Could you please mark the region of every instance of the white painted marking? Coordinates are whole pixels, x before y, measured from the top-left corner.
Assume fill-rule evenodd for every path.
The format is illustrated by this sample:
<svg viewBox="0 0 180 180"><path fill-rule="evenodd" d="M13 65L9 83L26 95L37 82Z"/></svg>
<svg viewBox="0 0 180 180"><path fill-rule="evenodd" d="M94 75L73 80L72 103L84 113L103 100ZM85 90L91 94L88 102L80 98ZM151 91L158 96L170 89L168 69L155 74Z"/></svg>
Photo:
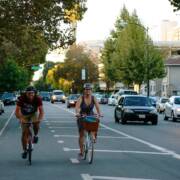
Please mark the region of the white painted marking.
<svg viewBox="0 0 180 180"><path fill-rule="evenodd" d="M128 137L123 137L109 136L98 136L98 140L100 138L104 138L107 139L105 138L110 139L128 139ZM77 135L56 135L53 137L63 137L72 138L76 138L80 136Z"/></svg>
<svg viewBox="0 0 180 180"><path fill-rule="evenodd" d="M139 178L135 178L121 177L117 177L103 176L91 176L88 174L81 174L81 176L83 179L84 180L91 180L95 179L106 180L156 180L154 179L149 179Z"/></svg>
<svg viewBox="0 0 180 180"><path fill-rule="evenodd" d="M139 154L144 154L159 155L171 155L169 153L155 152L140 151L135 151L121 150L106 150L102 149L104 150L98 149L93 150L96 152L112 153L124 153ZM67 152L70 151L79 151L79 149L75 149L64 147L63 150Z"/></svg>
<svg viewBox="0 0 180 180"><path fill-rule="evenodd" d="M79 160L74 158L71 158L70 161L75 164L78 164L79 162Z"/></svg>
<svg viewBox="0 0 180 180"><path fill-rule="evenodd" d="M45 124L48 126L51 124L47 123Z"/></svg>
<svg viewBox="0 0 180 180"><path fill-rule="evenodd" d="M136 141L146 145L157 150L161 151L162 153L166 153L172 155L172 157L177 158L175 159L180 159L180 154L175 153L175 152L159 146L153 144L141 139L134 137L123 132L109 127L101 123L100 122L100 126L105 128L109 130L118 134L120 134L126 137L128 137ZM55 107L59 107L57 108L64 110L70 113L75 115L75 113L61 107L57 106Z"/></svg>
<svg viewBox="0 0 180 180"><path fill-rule="evenodd" d="M6 122L4 126L1 130L0 132L0 136L1 136L8 125L10 121L13 116L15 111L13 111L10 116Z"/></svg>
<svg viewBox="0 0 180 180"><path fill-rule="evenodd" d="M51 130L52 133L55 133L55 130Z"/></svg>
<svg viewBox="0 0 180 180"><path fill-rule="evenodd" d="M65 142L61 140L60 140L56 141L61 144Z"/></svg>
<svg viewBox="0 0 180 180"><path fill-rule="evenodd" d="M49 127L49 129L77 129L76 125L75 127L68 127L64 126L62 127Z"/></svg>
<svg viewBox="0 0 180 180"><path fill-rule="evenodd" d="M47 123L76 123L76 121L44 121Z"/></svg>
<svg viewBox="0 0 180 180"><path fill-rule="evenodd" d="M166 153L173 156L174 158L179 159L180 159L180 154L178 154L172 151L165 148L161 147L157 145L155 145L146 141L143 140L132 136L125 133L109 127L103 124L100 125L103 127L109 129L109 130L114 132L118 134L120 134L124 136L128 137L136 141L146 145L150 147L151 148L155 149L162 152L162 153Z"/></svg>

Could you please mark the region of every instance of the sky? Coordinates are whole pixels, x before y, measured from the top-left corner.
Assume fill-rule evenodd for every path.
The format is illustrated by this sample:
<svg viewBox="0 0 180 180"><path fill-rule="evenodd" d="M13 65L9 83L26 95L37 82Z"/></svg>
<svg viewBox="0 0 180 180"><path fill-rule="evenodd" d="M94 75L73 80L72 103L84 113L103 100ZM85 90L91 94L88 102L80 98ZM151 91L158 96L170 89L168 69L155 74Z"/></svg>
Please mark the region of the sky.
<svg viewBox="0 0 180 180"><path fill-rule="evenodd" d="M180 21L180 14L173 12L173 8L170 4L168 0L87 0L87 6L88 10L86 12L82 21L78 23L77 32L77 40L78 42L90 40L104 40L108 37L111 30L113 29L115 21L120 14L120 12L124 4L130 13L136 10L137 14L141 21L145 26L149 28L150 35L154 40L158 40L158 36L159 30L160 25L163 20L171 20Z"/></svg>

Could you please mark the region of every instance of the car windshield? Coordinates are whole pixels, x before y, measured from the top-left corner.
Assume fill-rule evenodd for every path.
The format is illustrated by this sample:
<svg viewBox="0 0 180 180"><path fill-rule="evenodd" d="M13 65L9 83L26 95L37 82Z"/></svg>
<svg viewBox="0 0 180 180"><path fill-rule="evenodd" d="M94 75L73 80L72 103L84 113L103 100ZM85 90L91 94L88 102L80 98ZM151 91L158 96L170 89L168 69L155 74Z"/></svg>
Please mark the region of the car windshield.
<svg viewBox="0 0 180 180"><path fill-rule="evenodd" d="M165 103L169 100L167 99L163 99L162 98L161 103Z"/></svg>
<svg viewBox="0 0 180 180"><path fill-rule="evenodd" d="M61 92L54 92L54 95L63 95L65 93Z"/></svg>
<svg viewBox="0 0 180 180"><path fill-rule="evenodd" d="M125 104L123 105L128 106L151 106L149 99L146 97L135 97L131 96L133 97L126 97L125 100Z"/></svg>
<svg viewBox="0 0 180 180"><path fill-rule="evenodd" d="M49 93L47 92L41 92L40 95L43 96L49 96Z"/></svg>
<svg viewBox="0 0 180 180"><path fill-rule="evenodd" d="M11 98L16 96L12 93L4 93L2 96L2 98Z"/></svg>
<svg viewBox="0 0 180 180"><path fill-rule="evenodd" d="M175 104L180 104L180 98L175 98L174 101Z"/></svg>
<svg viewBox="0 0 180 180"><path fill-rule="evenodd" d="M78 99L80 95L71 95L70 94L69 99L74 100Z"/></svg>

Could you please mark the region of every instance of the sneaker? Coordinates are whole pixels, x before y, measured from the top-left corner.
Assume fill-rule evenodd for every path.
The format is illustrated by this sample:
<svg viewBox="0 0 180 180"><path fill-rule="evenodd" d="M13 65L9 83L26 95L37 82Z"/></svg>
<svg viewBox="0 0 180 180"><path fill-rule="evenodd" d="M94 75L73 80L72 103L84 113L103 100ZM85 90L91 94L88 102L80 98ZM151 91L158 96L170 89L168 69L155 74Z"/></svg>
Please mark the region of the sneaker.
<svg viewBox="0 0 180 180"><path fill-rule="evenodd" d="M37 144L38 142L38 136L34 136L33 141L34 144Z"/></svg>
<svg viewBox="0 0 180 180"><path fill-rule="evenodd" d="M22 154L22 158L25 159L27 158L27 151L24 151Z"/></svg>
<svg viewBox="0 0 180 180"><path fill-rule="evenodd" d="M83 159L83 154L82 153L78 153L78 158L79 160L83 160L84 158Z"/></svg>

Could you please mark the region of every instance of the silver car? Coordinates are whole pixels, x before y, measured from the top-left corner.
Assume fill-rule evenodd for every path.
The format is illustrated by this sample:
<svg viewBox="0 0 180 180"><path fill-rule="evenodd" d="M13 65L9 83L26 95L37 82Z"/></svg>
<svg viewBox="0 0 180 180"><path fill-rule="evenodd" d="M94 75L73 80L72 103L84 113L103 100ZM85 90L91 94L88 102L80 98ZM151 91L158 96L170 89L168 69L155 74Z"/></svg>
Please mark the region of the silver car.
<svg viewBox="0 0 180 180"><path fill-rule="evenodd" d="M170 117L173 121L177 121L175 120L180 119L180 96L173 96L171 97L170 97L168 102L165 103L165 111L164 120L168 120Z"/></svg>
<svg viewBox="0 0 180 180"><path fill-rule="evenodd" d="M156 108L159 113L161 113L165 111L165 103L168 102L169 99L165 97L161 97L156 104Z"/></svg>
<svg viewBox="0 0 180 180"><path fill-rule="evenodd" d="M3 101L0 100L0 116L3 112L4 114L4 105Z"/></svg>

